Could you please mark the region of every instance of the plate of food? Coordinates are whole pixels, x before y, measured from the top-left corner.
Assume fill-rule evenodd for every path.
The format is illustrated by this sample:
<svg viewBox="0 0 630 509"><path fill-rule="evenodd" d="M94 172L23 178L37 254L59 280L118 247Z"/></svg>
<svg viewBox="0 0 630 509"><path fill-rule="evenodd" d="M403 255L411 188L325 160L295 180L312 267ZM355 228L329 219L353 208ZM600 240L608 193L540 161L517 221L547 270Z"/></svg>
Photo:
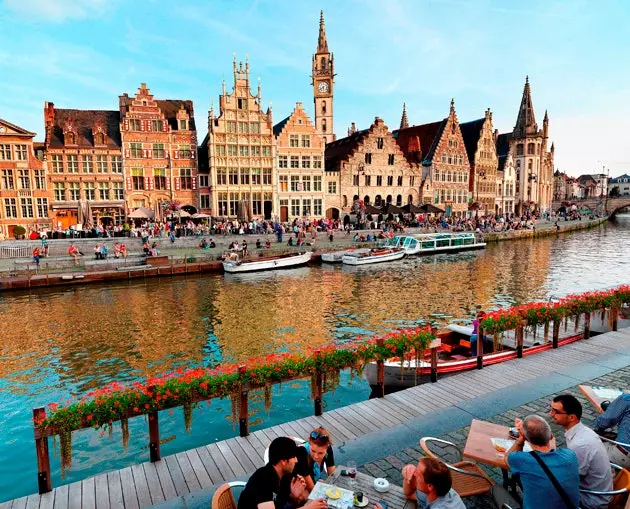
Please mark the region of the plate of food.
<svg viewBox="0 0 630 509"><path fill-rule="evenodd" d="M338 487L337 489L335 486L328 488L325 491L327 497L334 500L341 498L342 494Z"/></svg>

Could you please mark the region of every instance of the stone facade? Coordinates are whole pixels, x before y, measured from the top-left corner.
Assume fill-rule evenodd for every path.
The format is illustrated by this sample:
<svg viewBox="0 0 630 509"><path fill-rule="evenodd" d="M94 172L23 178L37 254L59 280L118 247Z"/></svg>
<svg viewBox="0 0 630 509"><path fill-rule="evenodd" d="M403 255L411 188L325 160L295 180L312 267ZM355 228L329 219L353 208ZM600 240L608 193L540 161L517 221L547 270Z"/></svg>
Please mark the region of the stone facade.
<svg viewBox="0 0 630 509"><path fill-rule="evenodd" d="M496 214L510 214L514 213L515 187L515 170L512 156L508 154L505 161L501 166L501 170L497 171L496 180L497 191L496 198Z"/></svg>
<svg viewBox="0 0 630 509"><path fill-rule="evenodd" d="M125 217L123 166L121 147L120 120L119 111L56 109L52 102L46 102L44 107L45 137L45 153L51 195L52 217L53 227L68 228L76 224L91 225L101 222L112 223L122 223Z"/></svg>
<svg viewBox="0 0 630 509"><path fill-rule="evenodd" d="M558 171L554 172L553 197L553 201L561 201L567 199L568 195L567 175Z"/></svg>
<svg viewBox="0 0 630 509"><path fill-rule="evenodd" d="M325 30L324 20L322 11L320 17L319 33L317 50L312 59L312 83L314 96L315 120L315 126L316 130L323 138L325 143L333 141L337 138L334 133L333 101L334 75L334 58L328 48Z"/></svg>
<svg viewBox="0 0 630 509"><path fill-rule="evenodd" d="M178 202L185 211L195 213L199 211L197 159L197 140L192 101L180 100L156 100L143 82L135 96L130 98L126 93L119 97L120 117L120 128L124 153L125 196L128 210L144 207L156 210L165 203Z"/></svg>
<svg viewBox="0 0 630 509"><path fill-rule="evenodd" d="M50 217L50 188L48 184L45 165L36 155L33 139L35 134L0 118L0 238L14 238L14 227L19 226L25 227L27 233L32 230L51 226Z"/></svg>
<svg viewBox="0 0 630 509"><path fill-rule="evenodd" d="M290 116L274 126L277 154L276 160L277 164L278 186L276 209L279 213L282 222L301 217L314 218L322 218L325 210L324 197L324 138L318 134L312 122L303 108L302 103L298 102Z"/></svg>
<svg viewBox="0 0 630 509"><path fill-rule="evenodd" d="M251 94L249 78L250 74L248 62L237 64L236 58L233 63L234 77L234 87L232 93L228 95L224 82L219 104L219 116L215 116L214 107L210 109L208 119L208 134L201 147L202 152L207 154L211 189L210 194L211 207L209 211L213 216L230 217L264 218L271 219L277 212L274 207L276 192L276 177L274 155L274 143L271 107L265 113L262 108L261 87L259 82L257 95Z"/></svg>

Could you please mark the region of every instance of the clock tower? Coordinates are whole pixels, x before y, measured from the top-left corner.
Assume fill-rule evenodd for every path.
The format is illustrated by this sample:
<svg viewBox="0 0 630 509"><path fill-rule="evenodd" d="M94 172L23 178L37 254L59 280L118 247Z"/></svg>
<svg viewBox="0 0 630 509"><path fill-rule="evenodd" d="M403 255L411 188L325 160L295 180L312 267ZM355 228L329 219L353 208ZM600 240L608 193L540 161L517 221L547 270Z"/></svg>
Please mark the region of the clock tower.
<svg viewBox="0 0 630 509"><path fill-rule="evenodd" d="M315 117L315 125L317 133L321 135L326 143L330 143L336 139L334 132L333 115L333 110L334 62L334 57L329 51L326 37L323 13L321 10L317 52L313 55L312 66L312 82L314 94Z"/></svg>

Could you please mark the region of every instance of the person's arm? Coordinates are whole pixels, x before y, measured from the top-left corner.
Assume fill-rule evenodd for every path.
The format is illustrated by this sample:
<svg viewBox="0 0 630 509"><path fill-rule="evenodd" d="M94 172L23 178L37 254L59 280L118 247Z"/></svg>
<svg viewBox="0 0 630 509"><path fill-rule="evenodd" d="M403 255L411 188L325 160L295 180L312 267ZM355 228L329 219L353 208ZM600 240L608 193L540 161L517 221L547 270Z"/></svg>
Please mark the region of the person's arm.
<svg viewBox="0 0 630 509"><path fill-rule="evenodd" d="M324 460L326 467L327 474L330 476L331 475L335 472L336 468L334 459L334 455L332 446L329 446Z"/></svg>
<svg viewBox="0 0 630 509"><path fill-rule="evenodd" d="M626 402L624 401L623 396L620 396L613 401L612 401L604 413L598 416L595 422L594 427L595 431L602 431L610 428L617 424L623 414Z"/></svg>
<svg viewBox="0 0 630 509"><path fill-rule="evenodd" d="M525 440L525 439L521 434L519 437L512 446L506 453L506 457L510 455L510 453L515 452L522 451L524 446Z"/></svg>
<svg viewBox="0 0 630 509"><path fill-rule="evenodd" d="M416 499L416 491L417 487L416 474L416 467L410 464L409 464L402 468L403 484L403 491L407 499L414 500Z"/></svg>

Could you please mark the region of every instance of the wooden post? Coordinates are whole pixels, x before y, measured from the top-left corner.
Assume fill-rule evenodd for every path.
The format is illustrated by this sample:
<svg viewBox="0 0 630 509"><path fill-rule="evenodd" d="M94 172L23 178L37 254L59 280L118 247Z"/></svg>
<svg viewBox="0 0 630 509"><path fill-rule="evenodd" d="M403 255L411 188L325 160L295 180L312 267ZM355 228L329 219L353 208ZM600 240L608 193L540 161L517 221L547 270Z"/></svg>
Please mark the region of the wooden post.
<svg viewBox="0 0 630 509"><path fill-rule="evenodd" d="M480 324L478 327L478 335L476 347L477 351L476 354L477 365L477 369L483 369L483 351L484 347L483 343L484 331ZM479 322L483 321L483 317L479 319Z"/></svg>
<svg viewBox="0 0 630 509"><path fill-rule="evenodd" d="M588 339L590 336L590 331L591 313L587 311L584 315L584 339Z"/></svg>
<svg viewBox="0 0 630 509"><path fill-rule="evenodd" d="M46 412L44 407L33 409L34 431L36 451L38 470L38 488L39 494L50 492L52 488L48 442L48 436L42 435L42 431L37 423L46 418Z"/></svg>
<svg viewBox="0 0 630 509"><path fill-rule="evenodd" d="M431 383L436 383L437 381L437 371L438 355L438 351L437 347L434 347L430 349L430 354L431 372L430 377Z"/></svg>
<svg viewBox="0 0 630 509"><path fill-rule="evenodd" d="M323 383L323 378L321 369L319 363L320 351L316 349L315 354L318 360L317 365L315 377L314 400L314 416L322 416L322 405Z"/></svg>
<svg viewBox="0 0 630 509"><path fill-rule="evenodd" d="M553 350L558 348L559 334L561 322L561 319L555 319L553 323L552 345Z"/></svg>
<svg viewBox="0 0 630 509"><path fill-rule="evenodd" d="M377 397L381 398L384 397L384 362L382 359L377 361ZM379 338L376 345L383 346L383 339Z"/></svg>
<svg viewBox="0 0 630 509"><path fill-rule="evenodd" d="M517 358L522 358L523 356L523 349L524 329L522 323L517 327L516 332L516 342L517 354Z"/></svg>
<svg viewBox="0 0 630 509"><path fill-rule="evenodd" d="M248 392L241 380L240 389L239 421L239 428L241 437L245 437L249 435L248 426ZM242 365L238 367L239 377L243 376L246 370L246 365Z"/></svg>
<svg viewBox="0 0 630 509"><path fill-rule="evenodd" d="M612 317L612 331L617 331L618 329L618 308L616 307L612 307L610 313L611 311Z"/></svg>
<svg viewBox="0 0 630 509"><path fill-rule="evenodd" d="M155 462L160 461L161 457L160 446L160 439L158 419L158 411L153 411L148 414L149 422L149 443L150 461ZM149 392L153 393L153 387L148 387Z"/></svg>

